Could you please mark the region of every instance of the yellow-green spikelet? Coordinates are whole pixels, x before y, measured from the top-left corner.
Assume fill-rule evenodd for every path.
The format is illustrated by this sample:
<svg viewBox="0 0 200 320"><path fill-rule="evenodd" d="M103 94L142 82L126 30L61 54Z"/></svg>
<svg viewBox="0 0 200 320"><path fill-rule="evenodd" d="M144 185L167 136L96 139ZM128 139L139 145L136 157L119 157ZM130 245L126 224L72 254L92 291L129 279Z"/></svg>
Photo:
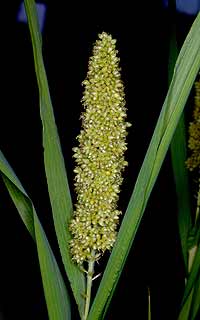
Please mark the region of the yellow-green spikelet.
<svg viewBox="0 0 200 320"><path fill-rule="evenodd" d="M198 176L199 176L200 172L200 72L194 86L195 90L194 105L193 116L193 120L189 125L189 131L188 148L190 149L191 153L190 157L188 158L186 162L187 168L191 171L197 171ZM197 199L196 209L195 216L195 223L198 223L198 219L200 210L200 177L198 177L198 182Z"/></svg>
<svg viewBox="0 0 200 320"><path fill-rule="evenodd" d="M79 146L73 149L76 163L75 171L75 188L77 195L77 201L73 218L70 224L70 229L73 238L70 243L72 257L78 264L91 259L95 251L95 259L98 259L101 254L107 249L111 249L116 239L116 229L119 217L121 213L117 208L118 195L120 191L120 186L123 180L121 174L127 163L124 159L124 151L127 149L125 140L127 133L125 129L131 125L125 121L126 116L126 112L124 96L124 89L120 74L119 60L115 46L116 40L113 40L111 36L104 32L99 37L94 46L93 51L93 55L89 61L89 68L86 79L83 82L84 88L84 92L82 100L84 111L81 116L82 120L82 129L78 137Z"/></svg>
<svg viewBox="0 0 200 320"><path fill-rule="evenodd" d="M200 75L199 73L198 79L195 83L195 99L193 115L193 120L189 125L189 135L188 146L191 151L191 156L187 159L186 164L189 170L194 171L192 170L196 169L200 170Z"/></svg>

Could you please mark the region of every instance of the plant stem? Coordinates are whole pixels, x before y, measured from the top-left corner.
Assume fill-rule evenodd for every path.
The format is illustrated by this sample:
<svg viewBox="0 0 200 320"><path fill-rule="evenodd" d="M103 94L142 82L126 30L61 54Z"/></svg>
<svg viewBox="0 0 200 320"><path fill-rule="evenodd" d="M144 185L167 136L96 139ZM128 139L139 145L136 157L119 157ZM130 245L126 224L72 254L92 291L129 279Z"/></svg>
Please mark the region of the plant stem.
<svg viewBox="0 0 200 320"><path fill-rule="evenodd" d="M151 300L150 289L148 286L148 320L151 320Z"/></svg>
<svg viewBox="0 0 200 320"><path fill-rule="evenodd" d="M89 312L89 310L91 295L92 281L94 270L94 262L95 262L93 258L88 262L87 283L86 296L85 309L83 319L84 320L86 320ZM94 256L94 251L92 255Z"/></svg>
<svg viewBox="0 0 200 320"><path fill-rule="evenodd" d="M196 225L199 218L200 206L200 178L199 181L199 187L197 197L197 205L195 217L195 223ZM200 177L200 173L199 171L199 175Z"/></svg>
<svg viewBox="0 0 200 320"><path fill-rule="evenodd" d="M196 245L193 246L189 251L188 268L188 270L190 273L193 263L198 247L197 243ZM197 196L197 204L195 216L195 225L197 228L198 219L199 219L200 203L200 186L199 184L199 188Z"/></svg>

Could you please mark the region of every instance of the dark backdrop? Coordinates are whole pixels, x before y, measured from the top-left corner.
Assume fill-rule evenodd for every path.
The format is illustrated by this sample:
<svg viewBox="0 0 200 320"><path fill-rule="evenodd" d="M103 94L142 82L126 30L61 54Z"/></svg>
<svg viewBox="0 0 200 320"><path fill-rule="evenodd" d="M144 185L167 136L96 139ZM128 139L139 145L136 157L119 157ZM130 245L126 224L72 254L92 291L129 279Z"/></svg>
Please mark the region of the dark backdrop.
<svg viewBox="0 0 200 320"><path fill-rule="evenodd" d="M73 188L72 161L72 148L80 128L79 116L81 109L80 101L82 92L81 83L86 75L88 59L94 42L99 32L105 31L112 34L117 40L117 46L120 53L123 80L125 85L126 98L128 111L128 121L133 124L128 137L129 148L127 154L129 166L125 173L125 178L119 203L120 208L125 211L136 178L149 142L167 90L167 74L169 31L171 20L169 13L163 9L161 1L151 1L150 4L125 1L121 2L102 1L83 4L54 1L48 2L45 26L43 32L43 48L45 62L54 109L71 188ZM159 176L134 243L112 301L106 319L147 319L147 287L150 287L152 298L152 319L175 319L183 285L183 273L176 217L176 201L169 154ZM45 179L42 155L41 123L39 117L38 94L34 70L31 44L27 24L17 22L16 15L20 1L16 2L7 9L8 17L3 38L1 76L1 102L0 147L32 199L58 259L61 263L55 237ZM4 315L4 320L18 319L47 319L47 315L36 252L35 245L20 219L2 183L0 183L0 211L1 215L0 236L1 265L0 270L0 310ZM177 15L179 40L180 45L193 19L183 15ZM108 253L101 261L98 267L102 272L108 257ZM75 306L73 305L74 319L78 319ZM94 284L94 292L98 285L99 279ZM124 317L118 316L124 312Z"/></svg>

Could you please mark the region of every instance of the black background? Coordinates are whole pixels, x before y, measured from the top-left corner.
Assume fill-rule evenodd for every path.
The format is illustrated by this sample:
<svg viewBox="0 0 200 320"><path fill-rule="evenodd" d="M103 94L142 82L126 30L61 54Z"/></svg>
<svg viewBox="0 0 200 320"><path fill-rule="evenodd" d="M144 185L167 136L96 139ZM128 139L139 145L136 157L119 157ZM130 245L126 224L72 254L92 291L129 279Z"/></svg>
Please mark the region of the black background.
<svg viewBox="0 0 200 320"><path fill-rule="evenodd" d="M75 144L75 138L80 128L79 115L81 111L80 101L82 92L81 83L86 76L88 59L94 42L99 32L106 31L116 38L121 60L122 76L125 86L128 120L132 125L129 131L127 159L130 167L126 170L119 205L124 212L129 199L167 90L167 72L169 41L169 32L172 20L168 12L162 8L162 1L140 2L128 2L116 3L109 1L87 2L83 4L54 1L47 3L46 23L43 32L43 49L45 63L56 120L60 137L71 189L73 188L72 159L72 148ZM179 304L183 287L183 270L178 233L175 191L169 155L167 156L149 202L137 235L107 314L106 319L147 319L147 287L150 287L152 298L152 319L176 319ZM44 173L42 142L41 135L42 129L39 114L38 97L29 32L26 24L17 22L16 15L20 1L16 1L7 8L7 22L3 36L1 70L1 94L0 147L33 201L42 223L63 270L55 237ZM4 314L3 320L20 319L47 319L47 315L35 245L28 234L1 181L0 186L0 250L1 254L0 271L0 312ZM177 26L180 46L194 18L176 14ZM103 270L108 257L108 253L101 261L98 270ZM79 318L73 300L73 320ZM94 284L94 292L98 285L99 279Z"/></svg>

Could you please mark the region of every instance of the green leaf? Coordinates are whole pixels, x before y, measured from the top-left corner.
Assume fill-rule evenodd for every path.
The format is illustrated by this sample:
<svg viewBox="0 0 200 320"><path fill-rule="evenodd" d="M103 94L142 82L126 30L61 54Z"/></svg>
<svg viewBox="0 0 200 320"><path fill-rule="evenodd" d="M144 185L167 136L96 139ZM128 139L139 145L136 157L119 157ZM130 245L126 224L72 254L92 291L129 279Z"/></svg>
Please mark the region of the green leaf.
<svg viewBox="0 0 200 320"><path fill-rule="evenodd" d="M33 48L36 75L38 83L40 100L40 112L43 128L43 136L44 158L45 168L49 193L53 215L54 223L59 246L64 266L73 291L74 296L78 305L80 315L83 315L85 301L83 297L85 292L85 279L84 275L72 261L70 256L69 243L71 236L68 229L68 225L72 214L72 203L64 161L59 138L56 127L48 84L42 53L42 42L38 24L36 9L34 0L24 0L27 15Z"/></svg>
<svg viewBox="0 0 200 320"><path fill-rule="evenodd" d="M71 319L70 303L68 294L61 274L54 256L47 239L44 231L41 225L31 200L28 196L12 169L9 165L1 151L0 152L0 169L4 182L15 205L23 221L31 235L36 242L40 265L44 290L47 306L49 317L50 320L64 320Z"/></svg>
<svg viewBox="0 0 200 320"><path fill-rule="evenodd" d="M106 304L113 287L115 287L121 273L141 220L153 187L157 178L160 169L184 107L196 76L200 66L200 39L199 35L200 29L200 13L195 20L181 50L176 64L172 81L158 120L155 130L148 149L132 195L118 234L117 240L113 249L97 293L89 314L88 320L94 320L101 319Z"/></svg>
<svg viewBox="0 0 200 320"><path fill-rule="evenodd" d="M179 122L174 136L171 143L171 151L172 165L174 173L174 177L176 188L177 199L178 211L178 221L179 231L185 267L186 273L188 268L188 241L189 233L191 229L192 225L191 216L191 212L189 190L188 173L185 165L186 157L186 152L187 148L186 146L184 117L182 116Z"/></svg>
<svg viewBox="0 0 200 320"><path fill-rule="evenodd" d="M198 312L200 311L200 268L197 268L197 272L196 277L193 278L195 279L193 282L191 287L190 285L190 289L188 292L187 296L185 296L184 305L183 303L179 314L178 320L189 320L187 319L193 320L197 319Z"/></svg>
<svg viewBox="0 0 200 320"><path fill-rule="evenodd" d="M191 217L191 213L189 192L188 171L186 168L185 162L187 157L187 151L186 134L185 125L184 112L181 116L173 137L170 146L172 166L174 174L174 179L176 188L178 211L178 224L181 243L182 251L185 267L186 273L188 269L188 237L192 224ZM178 55L178 48L176 38L176 27L175 20L176 8L176 4L174 0L170 2L171 8L172 21L170 39L169 53L168 74L169 86L173 76L173 72L174 68Z"/></svg>
<svg viewBox="0 0 200 320"><path fill-rule="evenodd" d="M18 207L17 207L20 213L20 215L26 227L34 240L35 240L35 235L33 218L32 211L32 204L29 206L30 199L29 198L21 183L15 174L13 170L6 159L0 149L0 172L11 181L13 185L17 186L20 196L22 193L25 197L20 197L20 201L18 203ZM16 197L17 195L17 190L16 192Z"/></svg>
<svg viewBox="0 0 200 320"><path fill-rule="evenodd" d="M192 290L189 295L186 302L180 312L178 318L178 320L186 320L190 319L189 316L192 302L193 294L193 290Z"/></svg>
<svg viewBox="0 0 200 320"><path fill-rule="evenodd" d="M189 319L193 320L197 319L198 312L200 312L200 271L198 277L198 278L195 283L192 302L190 313L190 317Z"/></svg>
<svg viewBox="0 0 200 320"><path fill-rule="evenodd" d="M192 266L190 274L189 274L185 288L184 294L182 302L182 307L183 307L187 300L189 295L197 280L198 275L200 271L200 244L197 248L194 260Z"/></svg>

